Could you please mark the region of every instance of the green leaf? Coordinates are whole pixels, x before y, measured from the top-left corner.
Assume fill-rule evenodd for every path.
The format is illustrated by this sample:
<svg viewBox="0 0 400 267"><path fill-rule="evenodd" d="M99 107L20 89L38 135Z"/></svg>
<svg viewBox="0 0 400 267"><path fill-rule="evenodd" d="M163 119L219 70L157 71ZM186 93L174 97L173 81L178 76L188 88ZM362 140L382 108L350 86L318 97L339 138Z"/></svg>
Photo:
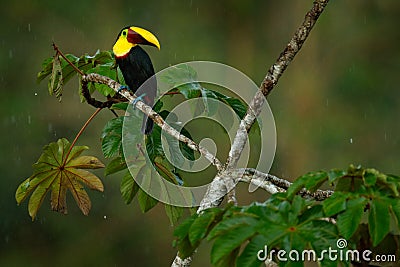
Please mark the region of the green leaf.
<svg viewBox="0 0 400 267"><path fill-rule="evenodd" d="M268 255L265 255L265 249L264 251L265 246L269 243L265 236L261 235L255 235L246 246L243 251L237 259L236 264L236 266L245 267L259 267L262 262L258 258L259 255L262 260L263 257L268 258ZM258 253L261 249L262 253Z"/></svg>
<svg viewBox="0 0 400 267"><path fill-rule="evenodd" d="M145 213L154 207L158 202L159 201L155 199L149 195L144 191L143 191L141 187L138 192L138 200L140 208L143 213ZM137 175L137 179L139 180L143 180L143 176L147 178L147 184L145 185L142 184L141 186L148 189L150 186L151 181L150 177L151 169L147 167L145 163L143 166L137 168L133 168L134 169L139 169ZM130 169L132 170L132 166Z"/></svg>
<svg viewBox="0 0 400 267"><path fill-rule="evenodd" d="M121 116L122 117L113 118L112 120L108 121L104 128L102 132L102 149L103 153L106 158L112 157L117 155L121 155L122 145L122 131L123 121L125 117Z"/></svg>
<svg viewBox="0 0 400 267"><path fill-rule="evenodd" d="M61 101L62 92L63 84L63 76L60 59L58 54L57 53L54 57L51 75L49 82L49 94L51 95L55 94L56 98L60 101Z"/></svg>
<svg viewBox="0 0 400 267"><path fill-rule="evenodd" d="M166 134L164 136L168 144L168 152L172 162L175 167L181 167L188 160L189 166L192 166L195 159L194 151L185 144L173 138L170 135ZM165 155L166 151L161 142L161 128L157 128L151 136L147 138L147 147L150 159L154 160L155 158L160 157L164 158L167 156ZM164 119L169 116L169 125L177 129L180 129L181 133L188 137L188 138L192 139L191 134L183 127L177 125L175 119L176 115L165 110L164 110L159 113Z"/></svg>
<svg viewBox="0 0 400 267"><path fill-rule="evenodd" d="M392 210L394 214L397 218L397 222L399 222L399 226L398 226L400 229L400 203L399 199L393 199L391 202L391 204Z"/></svg>
<svg viewBox="0 0 400 267"><path fill-rule="evenodd" d="M373 199L370 203L370 211L368 219L369 227L369 232L372 239L373 246L377 246L384 238L389 232L390 228L390 219L389 208L390 202L379 199Z"/></svg>
<svg viewBox="0 0 400 267"><path fill-rule="evenodd" d="M200 84L196 83L189 83L181 85L178 88L178 92L180 92L186 99L190 99L200 97L201 95L201 88Z"/></svg>
<svg viewBox="0 0 400 267"><path fill-rule="evenodd" d="M190 228L189 235L189 241L190 241L192 245L194 245L202 239L205 238L206 235L209 230L210 225L213 223L215 218L217 214L214 212L204 212L204 213L198 216L198 217L193 223Z"/></svg>
<svg viewBox="0 0 400 267"><path fill-rule="evenodd" d="M108 175L116 173L123 170L127 168L126 162L120 156L115 158L112 161L107 164L105 171L105 175Z"/></svg>
<svg viewBox="0 0 400 267"><path fill-rule="evenodd" d="M76 70L66 61L63 59L61 59L62 72L63 80L64 84L65 84L73 77L77 74ZM66 54L68 55L65 55L68 59L70 61L76 66L78 65L78 69L80 67L83 72L85 69L85 67L84 66L79 66L79 58L71 54Z"/></svg>
<svg viewBox="0 0 400 267"><path fill-rule="evenodd" d="M186 258L192 254L195 250L197 247L197 245L193 247L189 240L188 236L189 230L191 226L197 217L197 214L195 214L190 217L184 221L175 229L174 234L177 238L176 243L176 245L178 248L179 253L178 253L181 258Z"/></svg>
<svg viewBox="0 0 400 267"><path fill-rule="evenodd" d="M77 169L94 169L103 168L104 164L97 159L96 157L90 156L82 156L78 157L78 155L74 154L74 149L72 149L69 160L67 160L66 165L68 167L73 167ZM78 147L73 147L76 148ZM80 152L79 155L81 154Z"/></svg>
<svg viewBox="0 0 400 267"><path fill-rule="evenodd" d="M197 83L197 74L195 70L187 64L183 63L169 68L166 70L160 78L161 81L166 83L172 87L177 87L186 84Z"/></svg>
<svg viewBox="0 0 400 267"><path fill-rule="evenodd" d="M189 147L188 145L181 142L180 141L179 145L183 156L190 161L190 166L194 165L193 164L192 160L193 162L195 159L195 154L194 150ZM187 137L193 140L192 135L188 132L184 126L181 130L181 133Z"/></svg>
<svg viewBox="0 0 400 267"><path fill-rule="evenodd" d="M256 225L260 222L259 221L256 216L252 216L251 214L240 214L240 216L237 216L225 219L218 223L210 232L207 237L207 241L217 237L225 234L229 232L234 231L234 229L242 225L243 225L250 228Z"/></svg>
<svg viewBox="0 0 400 267"><path fill-rule="evenodd" d="M153 161L158 156L164 157L164 150L161 141L161 129L158 125L154 125L154 127L151 135L146 136L146 150L148 154L150 160Z"/></svg>
<svg viewBox="0 0 400 267"><path fill-rule="evenodd" d="M117 110L121 110L126 111L127 107L128 109L129 103L127 102L120 102L118 103L114 103L111 107L110 109Z"/></svg>
<svg viewBox="0 0 400 267"><path fill-rule="evenodd" d="M169 154L172 164L178 168L182 167L185 161L185 158L184 158L180 148L180 141L168 134L165 134L164 136L168 144L168 150Z"/></svg>
<svg viewBox="0 0 400 267"><path fill-rule="evenodd" d="M102 150L105 157L108 158L115 156L119 154L120 154L121 148L122 140L121 136L115 135L106 135L102 140Z"/></svg>
<svg viewBox="0 0 400 267"><path fill-rule="evenodd" d="M96 73L105 76L109 77L114 80L116 79L116 72L114 68L112 67L114 66L113 62L107 62L109 63L99 65L87 71L87 73ZM108 86L103 84L97 84L96 82L95 86L96 90L102 94L102 95L106 96L110 95L113 96L115 95L115 91Z"/></svg>
<svg viewBox="0 0 400 267"><path fill-rule="evenodd" d="M139 205L142 212L145 213L154 207L158 202L159 201L155 199L149 195L141 189L139 189L138 198Z"/></svg>
<svg viewBox="0 0 400 267"><path fill-rule="evenodd" d="M336 181L338 179L344 176L346 173L345 171L341 170L331 169L333 170L328 171L328 174L327 172L329 182L332 183Z"/></svg>
<svg viewBox="0 0 400 267"><path fill-rule="evenodd" d="M166 163L168 163L168 161L166 160L164 160L159 157L155 159L153 163L156 169L161 176L171 182L177 185L183 185L183 180L175 173L173 171Z"/></svg>
<svg viewBox="0 0 400 267"><path fill-rule="evenodd" d="M363 177L364 181L364 184L367 186L371 186L375 185L375 184L377 181L377 177L374 172L371 172L367 170L364 175Z"/></svg>
<svg viewBox="0 0 400 267"><path fill-rule="evenodd" d="M202 89L201 92L202 101L204 108L205 112L204 113L209 117L211 117L217 112L219 104L217 100L217 97L212 90Z"/></svg>
<svg viewBox="0 0 400 267"><path fill-rule="evenodd" d="M215 264L216 267L229 267L234 266L236 261L237 255L238 255L240 250L239 247L235 249L231 251L231 252L220 259Z"/></svg>
<svg viewBox="0 0 400 267"><path fill-rule="evenodd" d="M166 204L165 205L165 210L168 217L170 221L171 225L175 225L180 218L182 217L184 209L181 207L174 206Z"/></svg>
<svg viewBox="0 0 400 267"><path fill-rule="evenodd" d="M38 83L50 75L48 86L50 95L55 94L57 98L61 99L63 85L64 85L73 77L78 74L76 68L85 73L98 73L109 77L115 80L116 78L116 73L114 65L114 59L112 51L98 51L92 56L86 54L80 57L70 54L66 54L65 56L71 63L69 63L57 53L54 58L49 58L44 61L42 65L42 69L37 76ZM114 91L106 85L96 84L89 87L92 94L93 90L97 90L104 95L109 95L107 94L115 95ZM79 86L81 92L81 85L80 87Z"/></svg>
<svg viewBox="0 0 400 267"><path fill-rule="evenodd" d="M330 217L339 213L340 212L344 211L346 208L346 200L352 195L348 193L338 192L336 192L333 194L328 198L323 201L322 206L323 204L323 209L326 215L326 216Z"/></svg>
<svg viewBox="0 0 400 267"><path fill-rule="evenodd" d="M351 238L359 226L364 212L365 205L367 204L367 200L363 197L360 197L348 200L346 204L346 210L338 215L337 220L337 225L340 233L343 237L347 239L347 240Z"/></svg>
<svg viewBox="0 0 400 267"><path fill-rule="evenodd" d="M32 193L28 205L28 209L30 216L34 219L47 193L51 191L51 206L53 210L66 214L67 213L66 194L68 190L70 191L83 214L87 215L91 207L91 202L83 186L83 184L92 189L100 191L104 190L103 184L98 177L83 169L92 169L103 168L104 166L97 158L89 156L80 156L81 153L88 148L84 146L75 146L70 150L71 144L65 139L59 139L57 142L51 143L43 148L43 152L38 161L33 166L34 172L32 176L20 184L15 195L18 205L23 201Z"/></svg>
<svg viewBox="0 0 400 267"><path fill-rule="evenodd" d="M53 64L54 57L50 57L50 58L45 59L42 64L42 69L37 75L37 83L39 83L48 76L52 73L53 66L54 62Z"/></svg>
<svg viewBox="0 0 400 267"><path fill-rule="evenodd" d="M242 226L236 227L230 231L216 238L211 250L211 264L215 264L224 257L240 246L243 242L252 237L255 233L255 228L244 225Z"/></svg>
<svg viewBox="0 0 400 267"><path fill-rule="evenodd" d="M127 171L122 180L121 183L120 187L121 195L123 199L126 204L130 204L134 197L137 193L139 189L139 187L131 175L129 171Z"/></svg>
<svg viewBox="0 0 400 267"><path fill-rule="evenodd" d="M176 228L174 231L174 236L178 237L178 238L182 239L187 236L188 236L191 226L198 216L199 215L195 213L190 217L185 220L178 226Z"/></svg>
<svg viewBox="0 0 400 267"><path fill-rule="evenodd" d="M319 171L315 172L310 172L306 174L301 176L294 181L292 185L288 188L287 192L288 198L293 197L293 195L298 193L302 188L305 188L313 192L314 191L318 189L325 181L327 181L328 177L327 173L323 171Z"/></svg>
<svg viewBox="0 0 400 267"><path fill-rule="evenodd" d="M239 99L227 96L219 92L212 90L208 90L210 91L218 98L215 98L221 101L231 107L240 118L241 120L247 112L248 107L247 104Z"/></svg>
<svg viewBox="0 0 400 267"><path fill-rule="evenodd" d="M399 189L400 191L400 178L399 176L391 175L387 175L387 181L389 189L391 190L394 197L399 198L400 194ZM378 175L378 179L379 181L379 177Z"/></svg>
<svg viewBox="0 0 400 267"><path fill-rule="evenodd" d="M248 107L245 103L238 99L229 97L226 97L222 99L222 100L231 107L240 118L242 120L247 112Z"/></svg>

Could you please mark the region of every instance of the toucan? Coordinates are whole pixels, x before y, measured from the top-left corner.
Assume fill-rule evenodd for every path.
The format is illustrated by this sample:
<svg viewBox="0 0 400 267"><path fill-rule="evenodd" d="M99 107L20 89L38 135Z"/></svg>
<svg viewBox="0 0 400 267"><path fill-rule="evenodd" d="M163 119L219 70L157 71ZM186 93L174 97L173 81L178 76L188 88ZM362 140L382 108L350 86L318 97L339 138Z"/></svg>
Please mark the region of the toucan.
<svg viewBox="0 0 400 267"><path fill-rule="evenodd" d="M148 45L156 47L160 50L160 44L156 37L149 31L138 27L130 26L122 29L119 34L113 47L113 52L115 56L116 62L122 73L126 84L131 91L148 105L153 106L157 91L157 81L154 75L155 73L150 57L139 45ZM142 133L147 135L151 134L153 127L153 121L144 115L142 126ZM143 83L146 83L142 86L138 92L138 89Z"/></svg>

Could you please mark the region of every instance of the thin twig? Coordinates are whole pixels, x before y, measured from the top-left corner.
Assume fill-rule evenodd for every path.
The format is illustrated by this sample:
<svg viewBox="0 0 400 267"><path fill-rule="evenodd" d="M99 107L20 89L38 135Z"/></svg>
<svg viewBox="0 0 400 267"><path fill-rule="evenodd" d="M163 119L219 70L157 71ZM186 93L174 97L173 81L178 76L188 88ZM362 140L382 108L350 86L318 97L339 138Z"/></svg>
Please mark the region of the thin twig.
<svg viewBox="0 0 400 267"><path fill-rule="evenodd" d="M76 65L72 63L59 49L57 45L53 42L53 44L52 45L57 54L61 56L64 60L66 60L68 64L72 66L76 72L83 76L84 74L80 69L75 66Z"/></svg>
<svg viewBox="0 0 400 267"><path fill-rule="evenodd" d="M102 109L103 108L98 108L89 118L82 127L76 136L71 145L68 151L65 156L64 162L63 162L62 166L65 166L66 162L71 151L78 139L89 124L94 118Z"/></svg>

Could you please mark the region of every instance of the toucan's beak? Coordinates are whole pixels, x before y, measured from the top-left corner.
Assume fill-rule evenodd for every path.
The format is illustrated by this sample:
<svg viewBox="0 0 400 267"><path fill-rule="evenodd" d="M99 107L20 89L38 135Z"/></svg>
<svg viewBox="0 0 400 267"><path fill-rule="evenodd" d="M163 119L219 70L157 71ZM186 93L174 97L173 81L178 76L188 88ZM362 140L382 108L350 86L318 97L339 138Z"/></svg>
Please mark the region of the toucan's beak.
<svg viewBox="0 0 400 267"><path fill-rule="evenodd" d="M160 44L157 38L150 32L144 29L137 27L133 27L133 26L128 29L127 41L133 44L141 44L154 46L160 49Z"/></svg>

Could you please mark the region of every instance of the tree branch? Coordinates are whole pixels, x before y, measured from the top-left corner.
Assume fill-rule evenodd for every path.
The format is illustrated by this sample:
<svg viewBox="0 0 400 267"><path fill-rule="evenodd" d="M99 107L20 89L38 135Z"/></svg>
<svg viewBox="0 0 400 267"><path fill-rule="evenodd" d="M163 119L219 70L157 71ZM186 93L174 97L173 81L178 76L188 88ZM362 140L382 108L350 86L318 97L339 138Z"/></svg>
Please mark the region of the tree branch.
<svg viewBox="0 0 400 267"><path fill-rule="evenodd" d="M252 100L245 116L242 120L231 148L228 159L226 163L228 169L236 166L247 140L247 134L262 109L265 99L274 88L281 76L303 45L321 13L322 13L329 1L330 0L315 0L311 9L306 15L303 22L276 61L270 68L260 87L260 91L255 96Z"/></svg>
<svg viewBox="0 0 400 267"><path fill-rule="evenodd" d="M264 173L252 168L247 168L245 169L238 169L237 172L243 175L239 179L240 183L241 182L251 183L258 187L262 188L268 192L272 194L279 192L284 192L290 187L292 183L284 179L279 178L273 175ZM334 191L330 190L316 190L315 192L311 192L303 187L298 194L304 197L312 198L318 201L321 201L331 196Z"/></svg>
<svg viewBox="0 0 400 267"><path fill-rule="evenodd" d="M222 165L218 159L205 148L199 145L189 138L181 134L175 129L166 123L162 117L149 106L141 101L137 101L135 107L144 113L150 118L158 125L167 133L176 139L184 143L193 150L197 151L216 167L218 171L222 169ZM87 86L87 82L94 82L104 84L108 86L112 89L117 92L124 97L130 102L134 101L137 97L129 92L130 91L126 89L120 90L121 86L119 83L108 77L100 75L96 73L90 73L82 76L82 87Z"/></svg>
<svg viewBox="0 0 400 267"><path fill-rule="evenodd" d="M201 203L198 209L198 213L205 209L212 207L222 201L216 201L215 197L219 195L225 196L223 194L235 189L228 187L232 184L231 179L239 179L232 176L232 172L236 167L247 140L247 135L249 130L254 123L261 111L266 98L272 90L287 67L301 48L320 15L323 11L329 0L315 0L311 9L306 15L304 20L274 64L270 68L260 87L260 89L256 94L252 100L245 116L241 121L232 145L226 162L223 170L219 172L214 179L217 180L224 179L226 183L225 185L219 182L211 183L209 187L216 186L218 187L208 190ZM232 182L236 184L237 180Z"/></svg>

